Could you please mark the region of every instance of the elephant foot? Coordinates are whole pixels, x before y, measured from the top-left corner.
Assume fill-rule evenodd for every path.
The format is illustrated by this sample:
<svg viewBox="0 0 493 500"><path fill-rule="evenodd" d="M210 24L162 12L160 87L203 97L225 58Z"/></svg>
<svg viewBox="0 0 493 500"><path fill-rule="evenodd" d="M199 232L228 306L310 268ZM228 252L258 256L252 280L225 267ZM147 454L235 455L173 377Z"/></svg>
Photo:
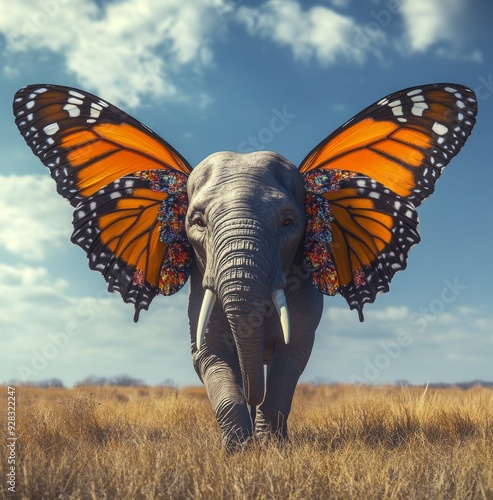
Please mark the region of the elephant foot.
<svg viewBox="0 0 493 500"><path fill-rule="evenodd" d="M262 445L268 445L269 443L282 444L288 443L289 439L287 432L282 432L278 431L274 432L270 431L256 431L254 438L256 442Z"/></svg>
<svg viewBox="0 0 493 500"><path fill-rule="evenodd" d="M247 437L242 436L232 435L224 436L223 434L222 441L225 450L227 454L232 454L246 450L251 447L254 442L254 437L255 436L251 435Z"/></svg>
<svg viewBox="0 0 493 500"><path fill-rule="evenodd" d="M240 439L236 436L223 436L222 441L225 450L227 454L233 454L239 452L245 451L255 446L265 447L272 443L276 445L281 445L285 444L290 440L286 434L267 432L256 432L251 436L250 436L245 439L241 438Z"/></svg>
<svg viewBox="0 0 493 500"><path fill-rule="evenodd" d="M216 416L222 435L222 441L223 445L227 451L236 451L243 448L252 438L253 432L253 428L251 418L246 404L233 403L224 399L216 408Z"/></svg>
<svg viewBox="0 0 493 500"><path fill-rule="evenodd" d="M270 415L266 412L258 409L255 420L255 434L259 439L263 440L275 438L279 441L284 441L288 439L287 424L287 417L279 411L270 413Z"/></svg>

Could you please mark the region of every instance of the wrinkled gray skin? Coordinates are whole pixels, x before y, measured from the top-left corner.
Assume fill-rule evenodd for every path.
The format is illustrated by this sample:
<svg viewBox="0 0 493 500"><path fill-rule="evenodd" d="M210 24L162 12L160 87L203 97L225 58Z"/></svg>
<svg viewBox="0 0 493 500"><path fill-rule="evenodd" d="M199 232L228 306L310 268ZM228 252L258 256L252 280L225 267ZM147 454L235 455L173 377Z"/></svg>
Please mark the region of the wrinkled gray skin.
<svg viewBox="0 0 493 500"><path fill-rule="evenodd" d="M302 269L302 243L305 224L303 180L297 168L281 156L270 152L243 154L223 152L210 155L192 171L188 183L189 204L186 230L196 256L191 275L189 313L194 368L205 385L227 448L232 449L247 442L253 435L286 437L288 417L296 384L308 361L314 341L314 334L322 313L323 299ZM198 320L205 288L211 290L217 297L200 350L197 350L196 335ZM272 291L283 288L287 300L291 324L291 339L285 344L278 314L271 299ZM264 364L268 367L265 381Z"/></svg>

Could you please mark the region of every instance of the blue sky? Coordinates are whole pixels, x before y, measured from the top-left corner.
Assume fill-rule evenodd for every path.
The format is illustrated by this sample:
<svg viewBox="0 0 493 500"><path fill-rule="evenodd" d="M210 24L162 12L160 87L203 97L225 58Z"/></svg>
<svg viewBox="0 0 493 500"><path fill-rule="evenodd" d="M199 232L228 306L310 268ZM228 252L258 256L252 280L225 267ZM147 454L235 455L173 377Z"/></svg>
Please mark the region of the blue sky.
<svg viewBox="0 0 493 500"><path fill-rule="evenodd" d="M214 151L275 150L297 165L315 144L363 108L394 90L424 83L457 82L470 86L478 95L480 115L472 136L438 181L434 195L419 208L421 243L410 251L407 270L395 276L389 293L379 295L375 303L366 307L364 324L340 297L325 299L325 308L312 357L301 380L427 383L493 379L493 316L491 282L492 210L491 125L493 121L493 4L487 0L315 1L168 0L157 2L142 0L26 0L12 3L0 12L0 151L0 382L14 379L34 381L57 377L69 385L89 375L108 376L127 374L153 384L172 378L179 386L199 383L190 359L186 288L173 297L158 297L135 325L132 306L123 304L119 296L107 293L103 277L89 270L83 251L70 243L72 209L58 194L46 168L33 156L15 127L10 105L16 89L30 83L57 83L86 89L122 107L166 139L194 165ZM272 118L282 113L285 126L270 128Z"/></svg>

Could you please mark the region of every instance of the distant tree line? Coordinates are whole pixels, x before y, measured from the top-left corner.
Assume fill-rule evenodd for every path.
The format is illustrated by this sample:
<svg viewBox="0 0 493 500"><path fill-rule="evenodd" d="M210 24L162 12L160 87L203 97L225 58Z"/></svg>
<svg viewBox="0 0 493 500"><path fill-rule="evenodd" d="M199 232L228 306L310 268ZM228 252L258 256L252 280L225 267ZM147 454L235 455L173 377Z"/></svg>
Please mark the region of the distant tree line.
<svg viewBox="0 0 493 500"><path fill-rule="evenodd" d="M150 385L145 383L143 380L132 377L128 375L120 375L109 377L91 375L74 384L74 387L83 386L108 386L131 387L150 387ZM33 387L48 388L66 388L63 382L59 377L38 381L29 381L9 380L8 385L21 385ZM430 383L426 385L430 388L445 388L456 387L465 390L469 389L475 386L489 387L493 387L493 381L474 380L469 382L449 383ZM335 386L343 384L318 378L310 384L317 386L324 385ZM167 379L162 382L155 385L157 387L177 387L173 379ZM424 387L426 384L412 384L404 380L399 380L394 383L395 386L409 386Z"/></svg>
<svg viewBox="0 0 493 500"><path fill-rule="evenodd" d="M91 375L75 383L73 387L84 386L107 386L130 387L146 387L150 386L142 380L126 375L120 375L109 377ZM49 379L38 381L29 381L11 380L7 383L14 386L19 385L43 388L66 388L62 380L58 378ZM172 379L167 379L155 386L159 387L175 387L176 385Z"/></svg>

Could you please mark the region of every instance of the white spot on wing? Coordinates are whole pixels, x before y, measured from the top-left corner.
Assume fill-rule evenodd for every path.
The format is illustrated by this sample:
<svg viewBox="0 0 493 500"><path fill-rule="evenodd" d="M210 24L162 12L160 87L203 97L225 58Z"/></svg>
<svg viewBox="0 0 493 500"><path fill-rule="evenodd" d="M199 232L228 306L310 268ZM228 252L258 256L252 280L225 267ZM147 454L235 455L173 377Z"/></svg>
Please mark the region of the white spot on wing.
<svg viewBox="0 0 493 500"><path fill-rule="evenodd" d="M84 95L74 90L69 90L69 94L73 96L77 97L81 99L84 99L85 97Z"/></svg>
<svg viewBox="0 0 493 500"><path fill-rule="evenodd" d="M66 104L63 108L64 110L68 112L70 117L76 117L80 115L80 109L77 105L73 104Z"/></svg>
<svg viewBox="0 0 493 500"><path fill-rule="evenodd" d="M392 107L392 111L395 117L396 116L402 116L403 114L402 106L394 106L396 107Z"/></svg>
<svg viewBox="0 0 493 500"><path fill-rule="evenodd" d="M447 133L448 129L445 125L441 124L442 123L435 122L432 127L432 129L435 133L439 135L443 135Z"/></svg>
<svg viewBox="0 0 493 500"><path fill-rule="evenodd" d="M96 106L93 102L91 105L90 114L91 118L93 118L97 119L99 116L101 112L101 108L99 106L99 109L94 106Z"/></svg>
<svg viewBox="0 0 493 500"><path fill-rule="evenodd" d="M424 102L418 102L414 104L412 110L411 110L413 115L418 116L423 116L423 112L430 107Z"/></svg>
<svg viewBox="0 0 493 500"><path fill-rule="evenodd" d="M47 135L52 135L56 133L59 129L59 126L57 122L54 122L44 127L43 130Z"/></svg>

